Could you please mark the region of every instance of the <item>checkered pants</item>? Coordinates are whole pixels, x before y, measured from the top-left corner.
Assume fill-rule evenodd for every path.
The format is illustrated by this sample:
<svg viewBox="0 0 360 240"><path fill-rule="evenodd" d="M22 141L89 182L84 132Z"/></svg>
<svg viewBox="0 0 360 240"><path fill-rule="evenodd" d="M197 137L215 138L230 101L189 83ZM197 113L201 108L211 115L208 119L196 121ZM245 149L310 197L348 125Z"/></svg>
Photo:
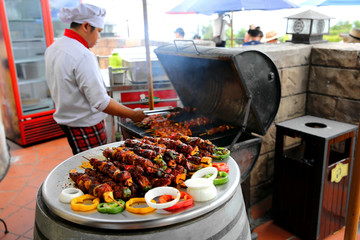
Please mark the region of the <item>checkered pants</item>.
<svg viewBox="0 0 360 240"><path fill-rule="evenodd" d="M61 125L60 126L65 133L74 155L80 152L99 146L107 143L107 135L104 120L94 126L88 127L72 127Z"/></svg>

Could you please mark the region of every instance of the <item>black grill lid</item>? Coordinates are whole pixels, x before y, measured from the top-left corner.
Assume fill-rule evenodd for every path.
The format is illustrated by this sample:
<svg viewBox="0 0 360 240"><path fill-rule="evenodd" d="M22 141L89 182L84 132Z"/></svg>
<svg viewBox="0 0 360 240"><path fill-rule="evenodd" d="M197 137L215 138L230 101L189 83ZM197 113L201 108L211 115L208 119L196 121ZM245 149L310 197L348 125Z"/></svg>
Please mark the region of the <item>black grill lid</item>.
<svg viewBox="0 0 360 240"><path fill-rule="evenodd" d="M162 64L180 99L185 107L189 107L196 108L198 113L216 119L221 120L235 126L241 127L245 118L247 105L251 96L250 114L248 119L246 131L265 135L267 130L273 121L278 110L281 96L281 89L279 73L273 61L266 55L260 51L204 47L197 47L192 44L181 44L160 46L154 51Z"/></svg>

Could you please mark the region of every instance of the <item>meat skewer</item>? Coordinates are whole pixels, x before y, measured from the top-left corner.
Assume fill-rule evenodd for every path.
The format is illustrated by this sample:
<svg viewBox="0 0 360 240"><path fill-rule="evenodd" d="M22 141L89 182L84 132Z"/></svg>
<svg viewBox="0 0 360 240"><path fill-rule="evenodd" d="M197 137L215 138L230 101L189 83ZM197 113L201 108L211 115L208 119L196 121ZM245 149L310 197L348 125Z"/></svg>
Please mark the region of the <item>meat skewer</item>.
<svg viewBox="0 0 360 240"><path fill-rule="evenodd" d="M87 168L85 169L85 173L89 175L90 176L94 177L101 183L107 183L113 190L113 192L114 198L119 199L129 199L131 196L132 192L129 188L129 187L124 186L120 183L116 183L113 179L93 169Z"/></svg>
<svg viewBox="0 0 360 240"><path fill-rule="evenodd" d="M97 181L94 177L92 177L85 173L79 173L75 171L71 170L69 174L70 178L75 182L77 187L81 190L90 194L96 197L103 198L105 202L110 202L114 201L113 190L107 183L101 183Z"/></svg>
<svg viewBox="0 0 360 240"><path fill-rule="evenodd" d="M121 183L125 186L131 186L133 182L132 178L130 173L126 171L122 171L118 168L111 162L105 161L101 161L95 158L91 158L89 161L92 166L97 170L98 170L103 173L106 174L114 180Z"/></svg>
<svg viewBox="0 0 360 240"><path fill-rule="evenodd" d="M142 189L142 190L146 192L147 191L152 188L152 186L150 180L145 176L144 175L144 170L140 166L134 165L130 165L127 169L138 183Z"/></svg>
<svg viewBox="0 0 360 240"><path fill-rule="evenodd" d="M198 146L193 146L184 143L179 140L173 140L169 138L158 138L145 136L144 139L156 143L164 144L167 148L173 149L178 152L187 154L194 155L198 152Z"/></svg>
<svg viewBox="0 0 360 240"><path fill-rule="evenodd" d="M166 146L162 144L156 144L152 142L148 141L150 142L140 141L136 140L126 139L124 143L125 146L130 147L140 147L144 149L150 149L155 151L162 155L166 152Z"/></svg>
<svg viewBox="0 0 360 240"><path fill-rule="evenodd" d="M179 140L184 143L188 144L192 146L197 146L201 149L206 150L210 152L212 152L215 147L217 146L210 142L212 141L201 139L203 138L195 137L191 137L180 134L173 134L170 139Z"/></svg>
<svg viewBox="0 0 360 240"><path fill-rule="evenodd" d="M118 147L112 151L111 149L107 149L107 150L103 152L104 156L108 158L113 161L119 161L120 163L124 163L128 165L138 165L142 167L145 171L145 172L150 174L157 173L159 168L159 166L150 160L140 156L136 155L133 151L127 150L124 148Z"/></svg>
<svg viewBox="0 0 360 240"><path fill-rule="evenodd" d="M142 141L136 140L126 139L124 145L128 147L138 148L145 149L149 149L154 151L158 153L163 157L166 158L166 156L169 156L170 159L175 160L180 154L175 151L176 150L165 148L167 147L163 144L159 144L145 139L142 139Z"/></svg>

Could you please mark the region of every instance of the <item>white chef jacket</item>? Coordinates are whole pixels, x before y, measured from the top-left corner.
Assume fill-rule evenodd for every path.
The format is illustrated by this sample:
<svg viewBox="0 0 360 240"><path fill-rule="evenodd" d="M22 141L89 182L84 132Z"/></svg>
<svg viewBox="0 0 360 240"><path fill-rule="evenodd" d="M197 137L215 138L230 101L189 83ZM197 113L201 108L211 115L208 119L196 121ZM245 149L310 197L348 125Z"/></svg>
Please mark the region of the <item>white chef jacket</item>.
<svg viewBox="0 0 360 240"><path fill-rule="evenodd" d="M222 41L226 41L226 33L225 29L228 24L226 20L223 19L223 15L219 15L216 19L213 20L213 36L220 36L220 38ZM221 29L221 23L223 24ZM219 31L221 30L221 32Z"/></svg>
<svg viewBox="0 0 360 240"><path fill-rule="evenodd" d="M98 62L94 54L80 42L67 36L63 36L48 47L45 53L45 60L46 80L53 100L55 104L56 110L53 116L55 120L58 124L66 125L72 127L87 127L96 125L108 115L102 112L108 105L110 101L110 97L107 93L105 84L101 74Z"/></svg>

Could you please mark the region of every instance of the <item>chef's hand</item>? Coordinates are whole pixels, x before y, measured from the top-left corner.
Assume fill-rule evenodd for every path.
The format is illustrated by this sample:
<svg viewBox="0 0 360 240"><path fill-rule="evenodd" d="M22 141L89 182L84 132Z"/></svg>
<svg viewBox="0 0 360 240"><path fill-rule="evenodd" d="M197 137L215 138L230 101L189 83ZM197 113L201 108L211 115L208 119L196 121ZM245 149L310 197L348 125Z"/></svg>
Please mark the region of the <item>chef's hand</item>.
<svg viewBox="0 0 360 240"><path fill-rule="evenodd" d="M143 120L146 116L143 111L144 110L135 109L134 112L134 114L132 118L130 119L134 122L139 122Z"/></svg>

